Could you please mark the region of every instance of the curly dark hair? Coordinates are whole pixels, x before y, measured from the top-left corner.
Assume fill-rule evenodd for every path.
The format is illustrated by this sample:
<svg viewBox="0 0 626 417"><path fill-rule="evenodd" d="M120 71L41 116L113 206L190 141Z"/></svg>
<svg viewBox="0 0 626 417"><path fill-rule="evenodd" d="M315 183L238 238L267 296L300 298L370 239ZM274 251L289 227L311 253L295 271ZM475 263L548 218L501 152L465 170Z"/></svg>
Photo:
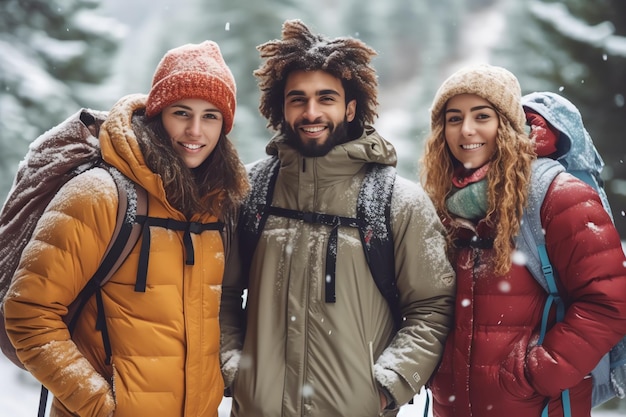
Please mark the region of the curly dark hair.
<svg viewBox="0 0 626 417"><path fill-rule="evenodd" d="M354 99L357 101L355 120L361 127L374 121L377 115L377 73L370 64L372 58L377 55L375 51L360 40L349 37L341 37L330 39L320 34L313 34L301 20L285 20L282 29L282 39L270 41L256 47L265 62L252 74L257 78L261 93L259 111L268 121L268 126L278 130L282 127L283 120L284 90L287 77L290 72L298 70L311 71L322 70L341 80L346 93L346 103Z"/></svg>

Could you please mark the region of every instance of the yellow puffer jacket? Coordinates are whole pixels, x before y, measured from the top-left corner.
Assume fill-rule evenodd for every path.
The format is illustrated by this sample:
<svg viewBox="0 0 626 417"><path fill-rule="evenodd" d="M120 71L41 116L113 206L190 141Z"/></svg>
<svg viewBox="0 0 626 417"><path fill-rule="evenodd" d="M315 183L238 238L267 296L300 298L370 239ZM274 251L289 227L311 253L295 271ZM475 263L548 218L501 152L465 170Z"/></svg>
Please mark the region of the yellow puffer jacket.
<svg viewBox="0 0 626 417"><path fill-rule="evenodd" d="M219 231L208 231L192 235L195 264L186 266L182 232L156 227L150 227L150 249L146 292L134 292L140 243L101 291L112 352L112 365L106 365L101 333L96 330L96 302L93 296L81 314L72 340L62 319L70 304L96 270L113 233L118 199L115 184L108 173L97 168L74 178L61 189L44 214L23 255L5 304L7 331L24 366L55 395L51 416L135 417L140 416L215 416L224 391L218 359L219 335L218 312L224 266L224 248ZM148 191L149 216L207 223L217 220L213 217L196 215L190 220L167 203L160 176L150 171L145 163L137 140L131 128L131 118L134 111L145 106L145 96L134 95L121 100L111 111L100 132L100 140L104 159Z"/></svg>

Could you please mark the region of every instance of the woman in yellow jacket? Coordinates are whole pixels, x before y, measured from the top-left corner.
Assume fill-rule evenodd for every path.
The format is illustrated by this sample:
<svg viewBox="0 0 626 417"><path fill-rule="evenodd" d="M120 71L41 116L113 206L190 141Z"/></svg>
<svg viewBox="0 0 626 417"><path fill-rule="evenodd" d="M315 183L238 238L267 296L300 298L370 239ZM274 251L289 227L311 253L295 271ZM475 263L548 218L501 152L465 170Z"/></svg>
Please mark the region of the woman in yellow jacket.
<svg viewBox="0 0 626 417"><path fill-rule="evenodd" d="M50 416L114 417L161 416L215 416L224 391L219 362L219 331L218 314L227 235L217 230L177 230L186 224L229 223L248 188L246 172L233 146L226 136L232 127L236 101L235 81L216 44L207 40L200 44L190 44L168 51L156 69L150 94L125 96L111 110L98 132L103 160L148 191L148 218L171 219L158 226L144 226L143 236L120 268L82 310L72 337L62 319L69 306L97 268L111 238L116 220L118 199L116 186L111 176L100 168L91 169L66 183L46 209L25 251L4 303L6 330L23 365L55 396ZM149 244L146 281L137 285L141 245ZM96 325L98 317L105 322L111 349L108 353Z"/></svg>

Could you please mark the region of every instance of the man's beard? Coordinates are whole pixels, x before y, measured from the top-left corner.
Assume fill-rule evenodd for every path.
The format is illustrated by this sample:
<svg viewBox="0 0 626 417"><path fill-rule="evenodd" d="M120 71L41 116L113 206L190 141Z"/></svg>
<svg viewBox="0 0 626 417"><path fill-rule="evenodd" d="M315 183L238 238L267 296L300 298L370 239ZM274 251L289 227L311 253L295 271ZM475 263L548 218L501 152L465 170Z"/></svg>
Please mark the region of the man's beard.
<svg viewBox="0 0 626 417"><path fill-rule="evenodd" d="M330 133L325 142L321 143L315 140L303 141L298 133L289 125L284 122L282 132L286 138L286 142L301 153L304 157L318 157L326 155L331 149L340 144L348 142L350 139L348 133L348 123L346 119L336 126L330 122L327 127ZM305 126L310 123L303 123L298 126L299 128ZM319 123L317 121L310 124Z"/></svg>

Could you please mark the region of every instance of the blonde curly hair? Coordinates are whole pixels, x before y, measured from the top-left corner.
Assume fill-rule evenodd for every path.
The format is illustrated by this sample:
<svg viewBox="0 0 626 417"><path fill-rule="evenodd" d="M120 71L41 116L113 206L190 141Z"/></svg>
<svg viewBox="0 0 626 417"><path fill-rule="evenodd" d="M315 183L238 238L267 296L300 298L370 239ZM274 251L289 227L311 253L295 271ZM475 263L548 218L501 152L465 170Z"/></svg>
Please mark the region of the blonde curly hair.
<svg viewBox="0 0 626 417"><path fill-rule="evenodd" d="M495 228L496 234L493 245L495 253L494 260L494 272L499 275L505 274L510 270L512 253L514 248L513 237L519 233L522 214L527 202L527 196L531 173L531 164L535 157L533 141L525 132L518 122L512 121L503 115L498 109L499 126L496 137L496 149L487 175L488 193L488 210L485 218L489 225ZM426 140L425 149L421 159L420 177L424 188L432 200L441 218L453 218L446 206L446 200L452 189L452 179L455 166L453 157L447 145L444 134L445 121L444 116L445 104L440 110L438 115L433 115L431 134ZM449 239L448 245L451 255L454 251L454 243Z"/></svg>

